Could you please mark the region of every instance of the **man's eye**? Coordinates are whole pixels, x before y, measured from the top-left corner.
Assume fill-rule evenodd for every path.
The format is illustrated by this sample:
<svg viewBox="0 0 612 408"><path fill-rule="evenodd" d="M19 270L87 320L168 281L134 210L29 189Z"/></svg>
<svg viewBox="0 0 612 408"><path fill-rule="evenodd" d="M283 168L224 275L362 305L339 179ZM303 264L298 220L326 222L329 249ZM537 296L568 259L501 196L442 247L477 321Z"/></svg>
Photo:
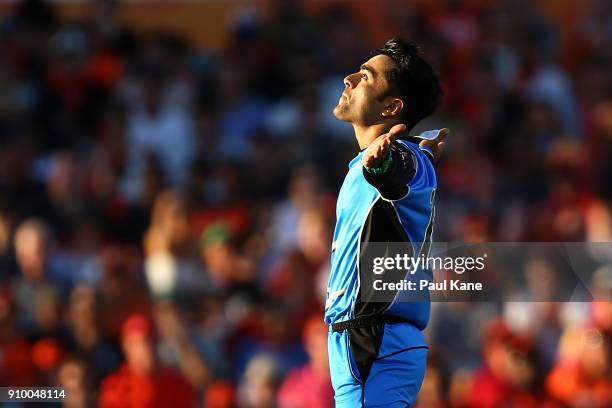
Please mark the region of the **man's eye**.
<svg viewBox="0 0 612 408"><path fill-rule="evenodd" d="M367 74L362 74L362 78L366 80L368 79L368 78Z"/></svg>

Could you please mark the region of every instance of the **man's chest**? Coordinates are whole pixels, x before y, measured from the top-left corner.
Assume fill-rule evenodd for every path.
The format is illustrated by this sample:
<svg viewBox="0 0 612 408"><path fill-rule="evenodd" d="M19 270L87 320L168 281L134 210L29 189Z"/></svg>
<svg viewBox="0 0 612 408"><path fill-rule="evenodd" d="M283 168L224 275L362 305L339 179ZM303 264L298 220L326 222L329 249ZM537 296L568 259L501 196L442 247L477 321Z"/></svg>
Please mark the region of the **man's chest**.
<svg viewBox="0 0 612 408"><path fill-rule="evenodd" d="M354 166L348 172L339 192L336 209L336 214L337 220L336 225L336 229L343 228L350 226L357 227L361 227L367 216L373 204L380 195L377 190L368 183L363 176L361 166Z"/></svg>

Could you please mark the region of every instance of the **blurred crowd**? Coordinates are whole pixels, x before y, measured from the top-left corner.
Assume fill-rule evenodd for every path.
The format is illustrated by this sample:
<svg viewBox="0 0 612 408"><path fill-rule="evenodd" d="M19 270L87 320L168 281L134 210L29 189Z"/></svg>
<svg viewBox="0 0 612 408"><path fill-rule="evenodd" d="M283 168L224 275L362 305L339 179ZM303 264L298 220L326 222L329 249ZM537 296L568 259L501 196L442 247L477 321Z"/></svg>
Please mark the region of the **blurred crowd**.
<svg viewBox="0 0 612 408"><path fill-rule="evenodd" d="M229 25L225 44L218 50L198 49L174 32L137 32L119 22L120 1L92 1L88 15L76 21L62 20L52 5L38 0L24 0L0 18L0 384L4 386L61 386L69 393L65 406L252 408L320 408L333 406L326 350L326 328L322 320L336 194L350 160L359 151L349 125L336 121L331 112L343 88L342 78L357 68L377 45L345 2L332 2L314 15L302 11L299 1L273 1L269 14L247 7L238 11ZM439 112L412 132L446 126L452 131L440 164L435 231L436 241L612 241L612 3L605 0L580 1L567 25L544 10L540 1L520 0L418 2L384 0L371 5L383 8L392 31L419 44L444 81L445 101ZM434 303L428 335L431 344L430 361L417 408L612 407L612 301L587 303ZM597 290L612 294L612 267L604 266L595 272ZM525 266L525 274L546 275L552 266L536 258Z"/></svg>

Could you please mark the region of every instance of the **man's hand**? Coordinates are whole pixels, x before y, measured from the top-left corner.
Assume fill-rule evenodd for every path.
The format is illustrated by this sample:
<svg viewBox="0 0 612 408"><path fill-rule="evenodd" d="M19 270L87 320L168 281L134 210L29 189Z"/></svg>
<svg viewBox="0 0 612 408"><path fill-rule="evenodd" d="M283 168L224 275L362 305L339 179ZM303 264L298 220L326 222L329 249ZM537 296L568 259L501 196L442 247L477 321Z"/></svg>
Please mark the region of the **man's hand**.
<svg viewBox="0 0 612 408"><path fill-rule="evenodd" d="M406 126L403 124L399 124L392 127L389 132L380 136L369 145L362 159L364 166L368 168L375 168L381 165L387 156L391 145L400 134L406 131ZM443 152L446 137L449 133L449 129L443 127L435 139L430 140L424 139L418 144L422 147L428 148L432 153L436 162L440 158Z"/></svg>
<svg viewBox="0 0 612 408"><path fill-rule="evenodd" d="M380 166L388 155L390 147L397 137L400 134L406 130L406 126L403 124L397 124L392 127L389 132L382 135L375 139L368 147L362 159L363 165L367 168L374 168Z"/></svg>
<svg viewBox="0 0 612 408"><path fill-rule="evenodd" d="M420 146L429 148L433 154L435 162L439 159L442 154L445 143L444 140L449 133L449 129L443 128L435 139L431 140L424 140L419 143Z"/></svg>

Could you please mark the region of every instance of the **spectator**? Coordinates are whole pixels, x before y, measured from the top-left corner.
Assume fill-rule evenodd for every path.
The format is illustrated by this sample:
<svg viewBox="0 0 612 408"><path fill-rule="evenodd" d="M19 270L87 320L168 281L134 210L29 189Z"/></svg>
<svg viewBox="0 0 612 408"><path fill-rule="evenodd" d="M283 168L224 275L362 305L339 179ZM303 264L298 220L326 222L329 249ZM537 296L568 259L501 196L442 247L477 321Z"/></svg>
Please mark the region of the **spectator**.
<svg viewBox="0 0 612 408"><path fill-rule="evenodd" d="M165 407L169 406L182 407L190 407L195 405L195 399L194 390L190 384L177 373L165 367L159 365L155 353L153 328L150 321L144 315L133 315L124 323L122 331L122 347L125 354L126 362L119 370L106 377L102 382L98 403L100 407Z"/></svg>
<svg viewBox="0 0 612 408"><path fill-rule="evenodd" d="M95 396L94 389L95 381L90 376L91 370L86 361L79 357L73 356L65 359L58 370L58 382L57 386L65 391L66 397L63 404L68 408L79 408L91 406L95 404Z"/></svg>
<svg viewBox="0 0 612 408"><path fill-rule="evenodd" d="M612 382L610 362L610 344L598 330L583 330L579 334L572 346L577 355L577 359L561 359L551 372L546 382L550 394L565 404L574 407L580 407L587 406L597 408L610 406L612 402Z"/></svg>
<svg viewBox="0 0 612 408"><path fill-rule="evenodd" d="M327 352L327 329L321 320L319 316L315 316L307 321L303 333L303 339L309 358L309 363L288 373L278 392L278 408L324 408L333 406L333 393L329 377L329 366Z"/></svg>
<svg viewBox="0 0 612 408"><path fill-rule="evenodd" d="M254 357L249 362L245 372L239 393L240 406L246 408L275 408L275 396L278 385L279 377L279 371L274 359L264 354L261 354Z"/></svg>
<svg viewBox="0 0 612 408"><path fill-rule="evenodd" d="M538 383L540 377L538 371L537 360L534 354L534 348L533 339L512 333L502 322L493 322L488 329L484 351L485 366L475 373L472 385L472 391L469 404L470 407L479 408L495 407L505 404L511 407L554 407L547 397L541 393Z"/></svg>

